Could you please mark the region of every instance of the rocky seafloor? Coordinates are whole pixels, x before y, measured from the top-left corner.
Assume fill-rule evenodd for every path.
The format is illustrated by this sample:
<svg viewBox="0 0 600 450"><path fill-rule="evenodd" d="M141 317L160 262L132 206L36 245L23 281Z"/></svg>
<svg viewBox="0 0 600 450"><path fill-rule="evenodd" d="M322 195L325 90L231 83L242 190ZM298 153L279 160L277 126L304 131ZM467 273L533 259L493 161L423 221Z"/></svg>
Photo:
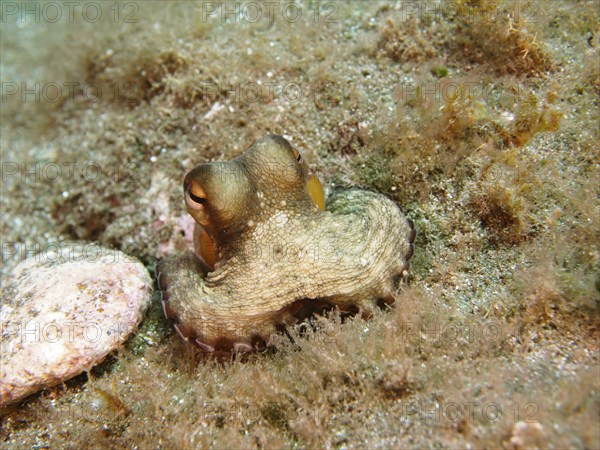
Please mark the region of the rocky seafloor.
<svg viewBox="0 0 600 450"><path fill-rule="evenodd" d="M419 230L410 276L399 288L395 307L369 318L318 317L274 340L274 349L229 361L214 361L185 346L164 318L156 291L137 331L97 367L2 409L0 446L4 448L256 448L418 448L600 448L599 341L600 309L600 147L600 52L597 2L559 0L486 2L237 2L1 3L0 41L2 190L0 195L2 251L2 320L15 294L8 275L26 257L68 252L74 245L97 243L141 261L151 275L157 259L190 248L193 223L185 211L181 191L182 176L197 163L233 158L266 132L283 134L302 152L329 192L337 186L357 186L382 192L398 202ZM3 365L9 330L3 321Z"/></svg>

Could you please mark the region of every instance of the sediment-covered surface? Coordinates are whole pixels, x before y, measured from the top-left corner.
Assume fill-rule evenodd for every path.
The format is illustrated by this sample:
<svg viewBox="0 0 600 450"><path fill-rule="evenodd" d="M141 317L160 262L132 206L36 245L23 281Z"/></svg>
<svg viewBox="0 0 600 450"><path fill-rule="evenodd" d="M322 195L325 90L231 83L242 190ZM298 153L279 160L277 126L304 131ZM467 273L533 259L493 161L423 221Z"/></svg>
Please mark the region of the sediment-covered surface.
<svg viewBox="0 0 600 450"><path fill-rule="evenodd" d="M295 9L259 3L161 2L98 3L101 17L90 7L63 5L60 21L48 6L23 16L21 2L2 12L1 63L2 235L3 275L27 256L76 241L98 242L141 259L150 268L159 257L191 247L192 224L184 209L180 183L185 172L200 162L231 159L268 131L288 136L318 173L327 190L352 185L383 192L398 201L419 231L410 279L399 290L395 308L367 319L316 319L316 325L289 331L294 341L282 336L273 351L230 362L214 362L184 346L163 317L157 297L135 335L117 354L90 373L3 411L0 439L4 447L243 448L365 447L600 448L598 355L599 319L599 120L600 68L596 1L457 2L391 2L299 3Z"/></svg>

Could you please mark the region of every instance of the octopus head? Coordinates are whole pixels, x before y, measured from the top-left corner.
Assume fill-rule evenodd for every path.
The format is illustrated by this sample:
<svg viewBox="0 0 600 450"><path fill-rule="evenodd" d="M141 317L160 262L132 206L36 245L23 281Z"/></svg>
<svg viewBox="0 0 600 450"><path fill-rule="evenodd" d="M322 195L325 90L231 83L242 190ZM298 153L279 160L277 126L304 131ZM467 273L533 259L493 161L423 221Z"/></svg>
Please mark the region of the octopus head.
<svg viewBox="0 0 600 450"><path fill-rule="evenodd" d="M186 208L195 221L205 229L213 236L235 234L246 221L249 213L246 208L252 191L250 182L238 160L234 160L227 162L209 163L198 165L186 175L183 184Z"/></svg>
<svg viewBox="0 0 600 450"><path fill-rule="evenodd" d="M267 135L257 141L244 153L231 161L206 163L197 166L185 176L183 187L187 211L194 219L210 236L218 241L239 234L249 221L257 222L261 215L269 214L270 209L279 208L283 201L291 207L301 204L313 204L311 193L307 190L308 168L299 151L280 135ZM261 197L266 198L263 202Z"/></svg>

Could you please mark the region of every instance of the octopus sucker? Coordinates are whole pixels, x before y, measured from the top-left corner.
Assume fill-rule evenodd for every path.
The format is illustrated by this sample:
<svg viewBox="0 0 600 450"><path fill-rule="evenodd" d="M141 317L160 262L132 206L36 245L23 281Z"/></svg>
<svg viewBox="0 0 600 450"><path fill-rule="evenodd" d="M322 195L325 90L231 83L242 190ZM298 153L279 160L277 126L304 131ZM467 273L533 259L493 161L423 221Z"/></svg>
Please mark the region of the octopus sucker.
<svg viewBox="0 0 600 450"><path fill-rule="evenodd" d="M359 312L367 318L375 308L394 303L398 279L406 276L414 249L416 234L414 224L406 218L396 203L382 194L355 188L337 189L325 200L322 187L316 175L311 173L300 152L280 135L265 135L234 160L199 164L186 175L183 184L184 199L188 212L196 222L194 251L164 259L155 267L165 315L174 321L177 334L209 354L244 353L265 345L273 333L326 308L336 308L342 312Z"/></svg>
<svg viewBox="0 0 600 450"><path fill-rule="evenodd" d="M161 293L161 299L160 299L163 312L164 316L168 319L173 319L174 315L169 306L167 300L166 295L162 292L164 291L160 291Z"/></svg>

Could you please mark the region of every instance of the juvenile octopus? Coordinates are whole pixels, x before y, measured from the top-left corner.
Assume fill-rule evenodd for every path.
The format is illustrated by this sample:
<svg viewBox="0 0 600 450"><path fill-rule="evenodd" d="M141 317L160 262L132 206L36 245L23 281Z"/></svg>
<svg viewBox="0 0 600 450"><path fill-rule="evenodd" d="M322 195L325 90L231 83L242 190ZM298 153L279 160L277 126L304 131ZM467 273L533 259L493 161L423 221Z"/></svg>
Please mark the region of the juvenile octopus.
<svg viewBox="0 0 600 450"><path fill-rule="evenodd" d="M415 230L412 222L405 217L395 202L381 194L359 189L336 189L327 200L326 211L318 207L318 196L309 192L315 178L310 175L300 153L282 136L270 134L258 140L242 154L231 161L199 164L184 177L183 188L187 210L197 223L197 242L215 246L214 266L202 249L162 260L156 267L165 315L176 322L175 329L181 337L209 353L245 352L264 345L273 333L318 309L334 307L342 311L359 311L367 317L376 306L393 303L397 281L407 273L414 250Z"/></svg>

